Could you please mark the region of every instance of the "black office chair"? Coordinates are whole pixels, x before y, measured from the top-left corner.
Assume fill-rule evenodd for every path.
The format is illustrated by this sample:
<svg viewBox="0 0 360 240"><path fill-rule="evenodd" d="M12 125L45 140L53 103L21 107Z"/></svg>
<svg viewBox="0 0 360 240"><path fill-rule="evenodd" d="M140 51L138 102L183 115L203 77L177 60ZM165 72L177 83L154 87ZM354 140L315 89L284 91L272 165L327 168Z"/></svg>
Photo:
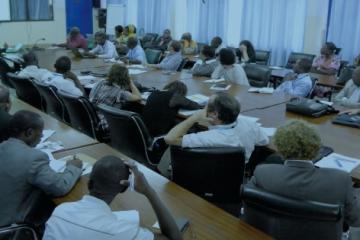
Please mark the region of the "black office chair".
<svg viewBox="0 0 360 240"><path fill-rule="evenodd" d="M244 66L244 70L247 76L250 85L256 87L265 87L267 86L270 79L271 74L271 70L268 66L255 64L247 64Z"/></svg>
<svg viewBox="0 0 360 240"><path fill-rule="evenodd" d="M209 44L203 43L198 42L197 45L197 53L200 53L203 47Z"/></svg>
<svg viewBox="0 0 360 240"><path fill-rule="evenodd" d="M315 95L314 96L314 91L317 85L318 79L314 77L311 77L312 83L312 87L310 91L306 97L307 98L313 99Z"/></svg>
<svg viewBox="0 0 360 240"><path fill-rule="evenodd" d="M67 123L70 123L70 121L68 113L60 97L58 96L56 88L52 86L47 85L34 81L33 82L34 86L35 86L41 95L42 101L46 103L46 113L56 118L61 121L63 121Z"/></svg>
<svg viewBox="0 0 360 240"><path fill-rule="evenodd" d="M98 107L104 115L108 123L110 132L111 146L117 149L124 154L133 159L153 169L155 169L163 152L157 152L165 150L160 148L160 143L151 137L139 114L133 112L127 111L112 107L103 104L99 104Z"/></svg>
<svg viewBox="0 0 360 240"><path fill-rule="evenodd" d="M265 65L269 65L270 55L270 51L260 50L255 50L255 54L256 64Z"/></svg>
<svg viewBox="0 0 360 240"><path fill-rule="evenodd" d="M9 80L8 81L7 73L11 72L15 72L14 71L8 64L4 59L0 58L0 74L1 82L6 86L10 88L14 88Z"/></svg>
<svg viewBox="0 0 360 240"><path fill-rule="evenodd" d="M108 138L108 134L101 128L100 124L100 120L98 116L95 108L87 98L80 96L75 96L58 90L58 95L61 99L65 106L70 118L71 126L76 129L84 133L93 138L97 139L102 142L102 140L106 142Z"/></svg>
<svg viewBox="0 0 360 240"><path fill-rule="evenodd" d="M144 37L141 40L141 44L144 49L151 48L153 45L155 40L157 39L158 35L157 33L146 33Z"/></svg>
<svg viewBox="0 0 360 240"><path fill-rule="evenodd" d="M30 224L20 223L15 223L9 226L1 227L0 228L0 239L22 239L37 240L38 238L37 234L35 230Z"/></svg>
<svg viewBox="0 0 360 240"><path fill-rule="evenodd" d="M347 66L347 64L350 62L343 60L340 61L340 66L338 70L337 76L339 77L341 72L342 72L342 69Z"/></svg>
<svg viewBox="0 0 360 240"><path fill-rule="evenodd" d="M210 201L218 203L236 203L240 202L240 194L239 196L240 187L243 181L245 161L244 149L231 147L221 148L183 148L175 146L171 146L172 180L176 183L198 195Z"/></svg>
<svg viewBox="0 0 360 240"><path fill-rule="evenodd" d="M337 83L339 85L344 85L346 84L348 80L352 79L352 76L354 69L355 71L355 67L353 66L344 66L341 70L340 74L338 78Z"/></svg>
<svg viewBox="0 0 360 240"><path fill-rule="evenodd" d="M32 82L33 81L28 78L20 77L13 73L7 73L8 80L9 80L14 87L15 88L17 97L27 103L41 110L43 109L40 93L38 91L34 86Z"/></svg>
<svg viewBox="0 0 360 240"><path fill-rule="evenodd" d="M189 61L188 58L183 58L183 59L179 66L177 70L179 72L183 71L182 70L188 62Z"/></svg>
<svg viewBox="0 0 360 240"><path fill-rule="evenodd" d="M159 50L158 50L147 48L145 51L146 58L148 63L151 64L155 64L159 63L161 54L162 52Z"/></svg>
<svg viewBox="0 0 360 240"><path fill-rule="evenodd" d="M297 60L304 58L305 58L313 62L315 55L311 54L302 53L296 52L291 52L288 59L287 63L285 67L286 68L292 69L294 64L295 64Z"/></svg>
<svg viewBox="0 0 360 240"><path fill-rule="evenodd" d="M285 239L298 240L317 240L321 239L332 240L340 240L342 235L343 223L343 219L342 206L335 204L331 204L295 199L282 196L275 194L256 188L248 186L242 186L241 191L241 196L244 206L244 218L246 222L270 235L276 239L281 240Z"/></svg>

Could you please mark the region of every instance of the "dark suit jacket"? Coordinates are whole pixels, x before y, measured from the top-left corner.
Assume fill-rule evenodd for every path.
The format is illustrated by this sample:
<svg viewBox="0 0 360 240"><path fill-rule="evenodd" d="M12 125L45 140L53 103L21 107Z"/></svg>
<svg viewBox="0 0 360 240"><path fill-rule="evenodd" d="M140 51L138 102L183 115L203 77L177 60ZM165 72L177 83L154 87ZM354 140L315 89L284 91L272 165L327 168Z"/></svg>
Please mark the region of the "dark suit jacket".
<svg viewBox="0 0 360 240"><path fill-rule="evenodd" d="M8 127L9 129L9 124L11 117L11 115L5 111L1 109L0 110L0 142L1 142L8 139L9 137L9 132Z"/></svg>
<svg viewBox="0 0 360 240"><path fill-rule="evenodd" d="M45 193L51 196L62 196L69 192L81 175L82 170L74 166L68 166L63 173L57 173L52 170L49 165L49 158L45 153L30 147L20 140L15 138L10 138L0 144L0 164L1 162L0 172L0 226L5 226L15 222L22 222L27 218L39 201L41 194Z"/></svg>
<svg viewBox="0 0 360 240"><path fill-rule="evenodd" d="M340 170L324 168L317 168L309 161L286 161L284 165L276 164L264 164L257 167L252 178L248 184L280 195L302 199L334 204L342 204L344 207L345 222L351 226L360 226L360 198L359 193L356 193L352 186L352 181L349 174Z"/></svg>

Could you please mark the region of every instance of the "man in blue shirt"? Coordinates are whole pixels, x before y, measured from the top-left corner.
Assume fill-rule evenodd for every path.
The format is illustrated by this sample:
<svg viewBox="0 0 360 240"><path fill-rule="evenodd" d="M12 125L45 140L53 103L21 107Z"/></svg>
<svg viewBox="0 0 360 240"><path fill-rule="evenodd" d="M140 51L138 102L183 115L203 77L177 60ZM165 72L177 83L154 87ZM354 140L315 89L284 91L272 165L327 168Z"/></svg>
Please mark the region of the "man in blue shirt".
<svg viewBox="0 0 360 240"><path fill-rule="evenodd" d="M131 37L128 39L127 46L129 49L129 50L125 59L124 58L125 63L134 64L146 64L147 62L145 53L142 47L138 44L138 40L134 37Z"/></svg>
<svg viewBox="0 0 360 240"><path fill-rule="evenodd" d="M284 81L276 90L276 92L282 92L289 95L301 97L307 97L310 92L312 88L312 81L308 73L310 72L312 64L310 60L303 58L304 59L299 59L296 63L293 68L294 72L289 74L284 77Z"/></svg>
<svg viewBox="0 0 360 240"><path fill-rule="evenodd" d="M159 64L150 64L147 66L169 71L176 71L179 67L181 63L183 58L181 52L181 44L179 41L175 41L173 40L169 45L168 49L169 53L167 55Z"/></svg>

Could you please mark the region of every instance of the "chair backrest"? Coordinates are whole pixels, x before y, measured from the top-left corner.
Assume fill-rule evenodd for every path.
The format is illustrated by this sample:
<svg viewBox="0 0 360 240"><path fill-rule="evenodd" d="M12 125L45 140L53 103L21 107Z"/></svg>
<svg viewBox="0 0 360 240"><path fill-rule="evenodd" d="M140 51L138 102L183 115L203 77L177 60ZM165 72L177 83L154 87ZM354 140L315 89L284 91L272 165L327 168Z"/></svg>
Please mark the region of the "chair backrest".
<svg viewBox="0 0 360 240"><path fill-rule="evenodd" d="M84 133L93 138L97 138L97 132L99 124L99 120L98 116L94 107L87 98L80 96L76 96L60 91L59 90L58 94L65 106L70 118L71 126L76 129Z"/></svg>
<svg viewBox="0 0 360 240"><path fill-rule="evenodd" d="M256 87L266 87L270 79L271 74L271 70L268 66L255 64L247 64L244 66L244 70L247 76L250 85Z"/></svg>
<svg viewBox="0 0 360 240"><path fill-rule="evenodd" d="M178 184L200 196L211 201L222 203L239 202L240 200L239 195L240 187L243 181L245 161L245 157L243 148L228 147L224 148L183 148L175 146L171 146L171 158L173 177L173 181Z"/></svg>
<svg viewBox="0 0 360 240"><path fill-rule="evenodd" d="M152 167L154 165L151 161L149 154L149 149L151 145L153 140L148 131L139 114L133 112L127 111L101 104L98 105L99 110L103 113L107 122L109 126L110 136L111 142L111 146L117 149L124 154L133 159L147 166Z"/></svg>
<svg viewBox="0 0 360 240"><path fill-rule="evenodd" d="M345 60L341 60L340 62L340 66L338 70L337 76L340 76L340 72L341 73L343 68L346 67L349 62Z"/></svg>
<svg viewBox="0 0 360 240"><path fill-rule="evenodd" d="M288 59L287 63L285 67L286 68L292 69L294 64L295 64L297 60L304 58L305 58L313 62L315 55L311 54L302 53L296 52L291 52Z"/></svg>
<svg viewBox="0 0 360 240"><path fill-rule="evenodd" d="M255 54L256 64L267 65L269 65L270 55L270 51L260 50L255 50Z"/></svg>
<svg viewBox="0 0 360 240"><path fill-rule="evenodd" d="M180 64L177 70L179 72L181 72L184 67L187 63L188 62L188 58L183 58L183 59Z"/></svg>
<svg viewBox="0 0 360 240"><path fill-rule="evenodd" d="M244 205L244 217L246 222L270 235L276 239L280 240L284 239L299 240L307 239L308 240L314 239L341 240L343 223L342 206L335 204L329 204L312 201L302 200L290 198L271 193L260 189L248 186L242 186L241 191L241 195Z"/></svg>
<svg viewBox="0 0 360 240"><path fill-rule="evenodd" d="M0 227L0 239L23 239L36 240L38 239L37 234L35 230L32 225L21 223L15 223L11 225L4 227Z"/></svg>
<svg viewBox="0 0 360 240"><path fill-rule="evenodd" d="M144 49L148 48L152 46L154 41L157 39L158 35L157 33L146 33L144 37L141 40L141 44Z"/></svg>
<svg viewBox="0 0 360 240"><path fill-rule="evenodd" d="M10 73L7 73L8 80L9 80L16 90L17 97L22 100L39 109L42 109L42 103L40 94L36 88L34 86L31 79L27 78L21 77L9 72Z"/></svg>
<svg viewBox="0 0 360 240"><path fill-rule="evenodd" d="M310 91L306 97L312 99L314 96L315 95L314 92L315 89L318 81L318 79L314 77L311 77L312 83L312 87Z"/></svg>
<svg viewBox="0 0 360 240"><path fill-rule="evenodd" d="M161 52L162 51L158 50L147 48L145 51L146 59L147 57L147 62L150 64L155 64L159 63L160 58L161 54Z"/></svg>
<svg viewBox="0 0 360 240"><path fill-rule="evenodd" d="M58 95L55 87L47 85L34 81L32 82L39 92L43 101L46 103L46 113L58 119L59 120L64 121L68 123L70 123L69 117L66 109L62 101Z"/></svg>
<svg viewBox="0 0 360 240"><path fill-rule="evenodd" d="M339 77L337 81L337 84L340 85L345 85L348 80L352 79L352 75L354 70L355 70L355 67L353 66L344 66L341 70Z"/></svg>
<svg viewBox="0 0 360 240"><path fill-rule="evenodd" d="M8 72L12 72L12 70L10 66L8 64L4 59L0 58L0 74L1 82L6 86L10 88L14 88L11 83L8 79L7 74Z"/></svg>

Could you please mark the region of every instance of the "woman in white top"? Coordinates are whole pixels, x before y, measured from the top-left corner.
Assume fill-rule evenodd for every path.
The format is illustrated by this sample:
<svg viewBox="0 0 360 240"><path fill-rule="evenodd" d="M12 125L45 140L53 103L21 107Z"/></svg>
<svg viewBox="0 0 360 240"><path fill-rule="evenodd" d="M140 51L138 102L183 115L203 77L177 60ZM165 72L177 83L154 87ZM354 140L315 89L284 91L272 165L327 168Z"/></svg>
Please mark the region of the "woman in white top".
<svg viewBox="0 0 360 240"><path fill-rule="evenodd" d="M249 86L248 78L247 77L245 72L242 67L238 64L235 64L235 55L232 49L225 48L221 49L219 53L219 57L220 65L216 67L216 68L212 74L211 77L217 79L217 78L221 78L223 77L226 81L237 84L242 85Z"/></svg>

